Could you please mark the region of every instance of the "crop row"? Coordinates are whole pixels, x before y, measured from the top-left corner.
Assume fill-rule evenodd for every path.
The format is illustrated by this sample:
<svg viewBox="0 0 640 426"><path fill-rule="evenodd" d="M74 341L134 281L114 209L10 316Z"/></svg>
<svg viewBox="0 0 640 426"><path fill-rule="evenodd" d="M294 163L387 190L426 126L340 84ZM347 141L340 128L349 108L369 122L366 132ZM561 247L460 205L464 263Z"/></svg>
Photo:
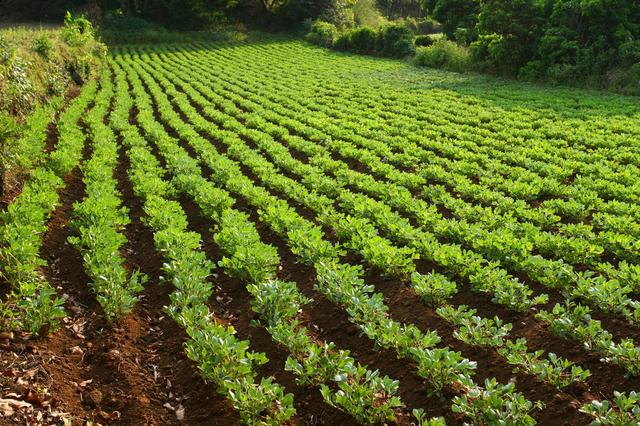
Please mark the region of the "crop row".
<svg viewBox="0 0 640 426"><path fill-rule="evenodd" d="M631 231L635 228L628 220L602 212L595 213L592 223L608 223L613 227L599 234L592 232L591 225L562 224L557 222L562 218L553 214L549 201L541 208L527 208L527 204L488 189L492 186L487 182L477 183L460 173L467 169L473 178L487 174L493 177L499 174L490 171L485 163L473 164L468 160L470 149L458 148L461 159L447 158L446 153L425 151L410 141L417 137L414 133L404 134L391 140L385 140L386 132L379 132L362 138L362 129L369 129L360 123L373 113L372 107L364 108L353 105L336 125L325 118L341 106L335 105L330 98L319 114L298 104L312 104L315 110L322 101L318 102L316 96L300 96L300 88L298 83L294 93L280 82L276 82L276 90L257 88L261 95L277 99L278 114L288 114L301 119L312 126L316 123L323 130L332 129L331 137L345 137L351 133L351 139L374 150L387 162L394 163L394 158L409 162L406 166L415 167L415 161L421 151L428 164L420 166L416 174L400 175L396 174L395 179L400 177L417 192L425 182L432 186L424 195L433 198L439 194L437 182L445 185L457 193L525 220L548 226L556 226L563 238L553 240L553 235L545 234L541 241L551 248L559 244L567 245L568 241L579 237L587 240L585 245L576 244L575 248L569 244L568 249L584 249L576 255L596 258L604 251L600 244L622 258L628 257L632 261L637 260L638 247ZM264 79L264 74L257 70L255 76L243 69L242 78L252 87L251 81L257 78ZM491 223L515 222L510 216L505 218L488 213L482 217L493 219ZM512 188L522 186L520 178L505 180L503 187ZM519 233L527 237L532 228L519 226ZM577 197L572 195L568 200L553 200L565 203L576 203ZM437 141L432 144L440 148L448 146L447 141ZM389 146L396 146L402 153L394 153ZM406 123L410 117L401 116L397 119ZM544 188L552 187L545 182L536 186ZM231 63L236 63L244 59L234 57ZM518 160L518 165L528 157L523 155ZM475 218L476 214L464 216L467 220ZM445 167L453 167L455 173L448 172ZM354 118L358 119L359 125L353 125ZM523 192L536 193L531 191L524 187ZM384 169L373 167L373 172ZM292 74L287 80L296 79ZM317 91L315 84L310 90ZM348 129L356 127L352 133ZM239 74L231 72L234 77Z"/></svg>
<svg viewBox="0 0 640 426"><path fill-rule="evenodd" d="M24 185L21 193L0 216L0 275L11 285L9 297L2 304L1 311L3 327L24 329L36 333L56 329L57 320L63 316L62 300L57 297L55 290L44 278L41 269L46 263L40 256L44 233L48 230L48 221L59 202L58 191L64 187L65 183L64 179L80 162L86 137L79 125L79 121L85 111L90 105L97 89L97 82L91 82L84 86L81 92L60 115L57 124L59 138L53 151L46 157L41 154L34 154L38 147L43 147L44 123L46 119L42 116L36 132L30 136L35 140L33 163L40 163L31 173Z"/></svg>
<svg viewBox="0 0 640 426"><path fill-rule="evenodd" d="M396 418L396 408L402 405L397 395L398 382L356 363L347 351L337 349L333 343L323 341L312 333L309 327L302 327L301 307L310 301L300 294L294 283L284 282L275 279L275 272L280 260L275 248L261 242L257 231L245 214L231 208L234 201L228 194L203 178L197 163L164 132L161 124L153 122L150 102L136 78L129 73L139 107L148 113L142 112L139 121L148 136L153 140L175 175L177 188L192 198L200 207L202 213L216 224L214 240L225 255L219 264L227 274L238 278L244 282L252 296L251 305L265 328L276 342L286 347L291 354L284 367L296 374L299 383L306 385L318 385L325 401L344 410L363 423L375 423Z"/></svg>
<svg viewBox="0 0 640 426"><path fill-rule="evenodd" d="M253 94L255 86L248 81L248 77L235 77L238 73L232 72L233 84L226 83L220 86L222 93L237 91L238 84L249 87L249 93L238 94L239 100L233 99L242 109L253 103L247 96L255 101L265 103L264 98L273 98L278 102L269 102L260 113L268 119L280 116L280 120L290 131L323 143L345 155L351 161L359 162L372 171L393 182L407 187L412 192L419 191L432 202L440 203L463 222L453 221L453 229L441 226L438 231L452 234L452 238L462 239L467 228L471 227L471 233L493 231L498 224L497 232L490 232L495 245L505 246L519 256L534 251L574 263L583 263L623 281L631 287L638 285L638 266L623 260L637 261L637 242L632 233L620 233L618 229L608 231L596 237L587 225L560 225L555 233L541 232L532 225L519 223L512 218L514 201L508 198L488 198L492 206L502 206L507 215L488 209L478 211L477 207L451 196L444 188L431 184L426 192L421 189L426 182L423 176L401 172L386 164L390 157L387 144L364 138L348 137L343 125L337 127L315 120L316 128L299 122L303 120L309 122L308 111L303 114L290 104L295 93L289 93L281 87L274 89L257 89L261 95ZM455 192L461 196L479 194L487 191L483 185L468 183L463 187L456 187ZM610 251L621 256L622 262L620 272L612 264L599 259L607 254L601 245L602 241ZM443 167L435 163L426 175L431 181L435 178L439 181L456 181L443 176ZM534 219L546 220L550 217L548 209L536 209ZM190 58L189 64L202 62L201 56ZM348 144L336 142L337 138L347 138ZM485 223L480 226L472 224L482 218ZM217 85L220 80L221 75L213 77ZM216 66L222 68L225 64L216 61ZM256 73L253 79L260 78L260 73ZM359 114L355 109L350 116ZM463 226L462 232L455 231ZM364 144L368 150L361 149ZM328 106L332 111L336 107ZM327 129L334 129L329 134ZM512 181L507 186L514 186ZM249 73L243 69L243 74ZM624 224L629 225L628 219Z"/></svg>
<svg viewBox="0 0 640 426"><path fill-rule="evenodd" d="M343 107L349 121L341 120L339 124L348 128L356 128L358 132L386 125L389 120L395 127L383 127L384 132L364 133L370 139L385 138L387 134L392 134L399 129L402 136L377 145L379 149L391 152L387 144L403 151L401 155L388 155L389 160L398 159L401 163L425 149L417 146L422 143L438 155L426 155L426 159L444 164L452 164L452 154L458 154L458 160L470 161L478 148L475 141L476 126L465 126L464 120L468 118L480 125L486 121L492 132L483 132L481 143L493 145L490 152L482 156L482 161L470 170L477 174L479 166L485 171L479 177L488 179L481 187L492 187L492 180L499 179L505 171L495 170L496 158L502 158L515 148L526 150L518 154L506 170L521 170L522 166L532 162L540 169L548 171L544 173L545 179L553 179L558 176L566 176L567 180L574 174L585 176L584 184L599 180L589 175L591 168L598 167L608 159L595 156L592 150L581 152L580 161L572 172L570 159L562 157L563 148L567 148L568 143L550 145L542 159L535 160L546 142L534 139L537 135L544 134L544 129L538 128L522 137L513 138L506 141L500 138L517 130L522 125L527 126L531 119L508 123L508 128L494 128L498 119L505 119L509 114L502 110L486 119L486 110L477 109L461 119L460 101L457 97L450 100L456 102L455 114L451 112L451 105L447 103L448 93L438 91L437 108L433 108L432 99L422 96L419 101L396 107L392 113L385 109L377 122L368 121L372 126L354 125L353 118L357 118L360 124L369 117L373 118L384 103L384 95L375 92L376 87L354 87L342 84L338 89L348 94L338 106L331 102L337 91L335 79L325 84L326 78L319 82L295 74L284 65L293 55L289 47L286 52L277 52L277 49L260 46L259 51L266 60L272 58L280 61L269 65L279 70L271 75L262 73L261 80L270 79L276 80L283 73L291 80L295 80L299 96L301 86L313 81L308 90L316 96L310 97L285 98L282 105L293 110L300 109L294 104L313 98L313 108L322 108L324 125L331 125L327 118ZM524 175L500 184L505 191L515 187L522 196L529 197L541 191L561 191L570 186L551 181L544 181L528 186ZM633 156L630 160L612 162L611 165L622 169L620 182L602 182L599 187L638 191L635 187ZM567 213L572 210L573 199L590 198L592 192L581 186L571 193L568 200L555 200L544 203L545 211L550 212L556 207L566 205ZM250 51L252 47L237 49L218 49L217 55L221 57L238 50L238 54L231 57L234 62L246 61L249 67L256 64L246 60L246 51ZM326 72L333 64L313 63L309 72ZM423 109L421 120L411 114L418 109ZM596 173L610 177L613 171L607 170ZM403 93L403 102L411 98L413 93ZM323 97L326 93L328 108L323 108ZM574 143L568 148L574 150L580 144ZM354 99L352 106L342 107L350 102L349 98ZM607 210L608 206L598 206L599 210ZM447 115L441 121L437 118L442 114ZM462 144L458 147L451 147L451 143ZM616 131L607 142L618 135ZM632 201L628 208L635 207ZM534 122L535 127L543 125ZM611 209L617 209L614 202ZM316 94L320 90L320 100ZM422 136L419 132L428 132ZM326 92L321 89L326 87Z"/></svg>
<svg viewBox="0 0 640 426"><path fill-rule="evenodd" d="M69 237L69 241L82 254L85 271L91 280L91 287L108 320L118 320L130 312L137 300L136 294L142 290L147 277L135 270L130 276L124 265L124 258L120 252L127 239L122 233L122 229L130 222L127 209L123 206L114 175L114 170L118 162L118 148L114 132L103 121L110 107L113 91L110 72L105 68L100 79L101 89L96 96L92 110L86 114L83 122L87 125L92 155L81 167L86 194L84 199L74 204L72 218L70 224L77 234Z"/></svg>
<svg viewBox="0 0 640 426"><path fill-rule="evenodd" d="M46 160L45 144L49 127L54 121L56 113L63 105L63 99L60 97L54 97L49 102L38 107L27 119L21 137L16 142L15 154L16 158L16 163L20 169L20 174L28 176L39 166Z"/></svg>
<svg viewBox="0 0 640 426"><path fill-rule="evenodd" d="M561 289L574 297L584 299L605 311L616 311L633 323L637 322L640 311L638 303L629 299L628 295L637 288L638 267L632 264L626 269L623 261L617 269L607 265L608 271L616 271L616 279L607 279L587 273L575 273L573 268L562 260L551 260L532 254L532 250L541 248L522 240L528 235L532 240L531 227L525 224L489 231L483 227L465 221L445 220L432 206L412 197L408 189L395 184L376 181L371 176L351 170L345 163L328 162L324 151L314 157L319 165L324 167L327 172L333 172L343 185L355 185L359 189L379 198L406 213L411 215L438 237L446 237L471 246L493 261L501 261L520 272L524 272L546 286ZM597 246L561 235L547 234L533 240L542 241L553 251L572 259L583 260ZM343 144L341 154L347 154L350 159L367 159L370 167L381 170L385 165L381 159L373 158L365 152ZM297 138L290 138L282 134L282 130L276 129L271 132L276 137L284 138L298 148L319 152L316 147L308 148L309 144ZM265 125L255 114L249 116L252 126L260 128ZM219 107L238 115L238 109L233 105L221 103ZM270 118L272 122L290 127L290 120ZM323 139L312 133L302 131L303 135L313 140ZM268 110L280 110L278 105L271 103ZM257 114L263 116L270 113L258 108ZM329 145L333 148L342 145L333 140ZM472 217L475 212L467 210L466 218ZM581 250L573 254L567 248ZM251 97L250 93L242 93L242 97Z"/></svg>

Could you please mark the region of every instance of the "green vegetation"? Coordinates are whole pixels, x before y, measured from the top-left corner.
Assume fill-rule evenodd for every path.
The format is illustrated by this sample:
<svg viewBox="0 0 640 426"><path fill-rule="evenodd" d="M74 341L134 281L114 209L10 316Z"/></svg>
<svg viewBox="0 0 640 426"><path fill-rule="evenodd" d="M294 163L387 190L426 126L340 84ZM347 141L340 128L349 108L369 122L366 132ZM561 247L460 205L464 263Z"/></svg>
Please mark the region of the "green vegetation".
<svg viewBox="0 0 640 426"><path fill-rule="evenodd" d="M52 97L63 95L72 81L79 85L99 72L101 63L107 48L96 40L91 23L83 18L77 18L67 15L63 26L58 28L16 26L0 29L0 111L15 117L23 117L32 112L34 107L48 100Z"/></svg>
<svg viewBox="0 0 640 426"><path fill-rule="evenodd" d="M414 63L419 66L424 66L443 69L456 72L464 72L469 69L470 63L470 55L468 50L452 41L444 39L441 39L434 42L430 42L430 45L423 47L418 47L415 56Z"/></svg>
<svg viewBox="0 0 640 426"><path fill-rule="evenodd" d="M580 84L598 88L606 88L629 94L640 94L640 5L633 1L615 1L570 2L563 0L424 0L424 9L435 19L443 24L443 30L448 38L469 47L473 61L472 69L505 75L517 76L526 80L542 80L557 84Z"/></svg>
<svg viewBox="0 0 640 426"><path fill-rule="evenodd" d="M46 128L62 101L63 96L71 92L69 88L83 83L98 75L106 53L106 46L97 40L90 22L83 18L75 18L68 14L62 27L51 27L11 26L0 29L0 196L11 190L28 174L40 157Z"/></svg>
<svg viewBox="0 0 640 426"><path fill-rule="evenodd" d="M3 302L1 310L1 327L6 328L21 328L36 333L40 332L45 333L57 327L57 322L64 314L61 301L50 284L43 278L40 268L46 263L40 256L43 235L47 230L47 221L59 202L58 190L64 186L63 180L80 161L85 140L85 136L77 124L96 92L96 82L91 82L85 86L82 92L60 115L57 125L60 134L56 150L49 155L41 155L45 159L32 170L19 196L0 215L0 275L10 286L7 297ZM42 131L38 134L40 143L43 139ZM46 118L42 123L49 123Z"/></svg>
<svg viewBox="0 0 640 426"><path fill-rule="evenodd" d="M559 222L584 216L557 196L595 191L587 209L596 209L606 216L626 214L609 202L605 187L592 178L563 184L553 176L560 171L554 162L528 165L538 171L524 172L511 163L510 155L526 156L552 149L556 159L588 173L580 150L574 146L562 148L540 138L536 145L517 145L506 151L499 141L486 141L475 149L423 140L424 128L401 125L409 119L432 120L444 109L467 117L470 135L485 128L497 117L516 134L525 130L508 124L534 112L516 109L518 90L526 90L553 107L538 118L537 130L565 140L579 137L579 126L606 125L599 119L604 103L615 99L625 112L618 120L639 113L632 103L592 93L582 122L574 117L577 111L538 88L511 86L496 94L496 102L475 98L486 82L476 76L463 83L441 76L440 88L416 87L416 73L405 65L331 54L310 62L319 53L299 43L275 40L268 44L219 44L212 48L127 48L115 56L125 71L137 76L133 81L139 97L158 104L158 116L153 116L149 104L140 109L147 117L173 129L179 139L190 146L202 165L213 171L211 180L228 192L215 197L202 193L209 184L197 176L178 184L217 226L214 240L227 255L220 264L227 273L249 283L253 309L274 339L292 351L287 366L306 384L326 382L330 376L317 370L322 354L330 365L352 365L352 361L330 347L301 350L316 341L299 334L296 315L308 301L297 292L294 284L271 279L278 259L270 248L262 245L245 215L225 211L232 202L221 202L229 196L241 198L256 210L261 221L283 239L298 258L316 270L320 294L348 311L350 320L381 348L392 349L398 357L412 360L434 394L453 388L463 391L453 399L452 410L479 424L507 417L519 424L535 424L531 413L542 407L516 391L514 385L488 380L481 386L473 382L474 362L445 347L438 347L441 338L432 330L425 332L385 316L389 309L364 281L362 269L340 262L344 250L358 255L375 270L406 284L455 330L453 336L470 346L489 347L515 369L561 389L588 380L591 373L565 357L529 349L525 338L509 336L513 326L499 319L477 316L475 309L450 302L464 280L471 284L471 289L518 313L548 302L547 295L533 290L509 271L521 271L552 292L561 291L567 299L583 302L635 324L637 308L622 275L608 267L600 246L614 250L626 261L635 263L635 255L622 230L585 228ZM331 385L320 385L325 400L348 411L363 423L394 417L393 389L386 380L370 382L361 389L344 386L367 378L349 367L354 379L340 383L341 394L333 394ZM605 330L593 339L583 332L567 334L555 326L569 320L568 312L557 309L541 311L537 319L565 338L577 339L636 376L637 346L626 338L616 344ZM372 401L363 391L379 385L382 395L389 395L388 404L370 412ZM145 130L160 148L173 139L158 124ZM479 172L470 159L500 171L501 179L488 172L474 184L468 177ZM374 114L386 114L382 123L356 106L376 98ZM425 275L417 270L415 259L431 262L435 270ZM602 166L613 167L608 155L624 155L602 146ZM364 72L378 76L378 82L365 89L360 80ZM596 274L574 273L572 264L589 264ZM378 101L379 87L393 87L395 95ZM429 202L445 206L455 217L443 218ZM425 132L435 135L453 124L432 124ZM620 200L636 198L632 189L618 188ZM311 222L290 206L302 206L315 217ZM341 246L325 241L323 229L331 230ZM539 197L549 197L536 209L526 203ZM288 62L305 64L303 73L293 72ZM356 171L346 161L361 163L368 172ZM318 90L328 93L320 102L311 100ZM225 145L224 157L209 140ZM337 106L329 99L348 93ZM284 86L283 79L295 82L295 90ZM599 322L583 318L592 330ZM417 195L411 193L426 184L430 187ZM557 225L569 235L549 231ZM514 104L501 104L509 93ZM558 120L572 123L571 133ZM213 211L204 200L217 200ZM499 163L488 161L502 151ZM272 72L267 76L260 70L267 65ZM616 298L614 302L603 300L601 294ZM450 187L465 198L451 196ZM402 216L412 216L417 225ZM175 164L184 168L186 159ZM495 209L482 205L491 201Z"/></svg>
<svg viewBox="0 0 640 426"><path fill-rule="evenodd" d="M383 25L376 29L368 27L357 27L340 31L332 24L318 20L311 27L305 38L312 43L338 50L370 55L401 58L413 55L415 51L413 34L405 25L393 24Z"/></svg>
<svg viewBox="0 0 640 426"><path fill-rule="evenodd" d="M361 425L552 425L562 412L570 424L635 425L640 417L640 401L635 389L640 369L640 102L622 94L543 86L463 72L472 69L512 76L564 64L565 78L589 67L594 78L635 62L635 8L616 7L605 22L618 25L615 35L601 20L601 3L591 1L589 26L573 21L576 4L556 1L430 1L405 3L336 0L322 5L288 1L263 3L263 12L280 24L306 22L306 36L241 32L229 19L249 3L188 0L181 15L169 16L178 5L170 0L158 2L158 22L148 22L149 5L126 1L101 18L112 49L107 53L89 20L67 14L63 28L6 30L0 40L3 49L3 112L0 119L4 167L17 183L0 214L0 331L43 338L58 329L67 311L94 318L100 333L126 325L130 316L143 315L155 334L172 321L185 355L245 425L305 424L309 401ZM88 287L89 304L78 313L65 296L69 285ZM57 239L76 255L46 264ZM82 284L62 279L61 265L81 272ZM574 59L557 59L554 42L576 52ZM165 28L186 23L208 28L177 33ZM61 76L64 88L39 79L45 74ZM107 345L90 352L99 362ZM79 87L72 97L65 89L72 81ZM589 28L598 28L600 37L587 36ZM132 252L144 245L144 260Z"/></svg>

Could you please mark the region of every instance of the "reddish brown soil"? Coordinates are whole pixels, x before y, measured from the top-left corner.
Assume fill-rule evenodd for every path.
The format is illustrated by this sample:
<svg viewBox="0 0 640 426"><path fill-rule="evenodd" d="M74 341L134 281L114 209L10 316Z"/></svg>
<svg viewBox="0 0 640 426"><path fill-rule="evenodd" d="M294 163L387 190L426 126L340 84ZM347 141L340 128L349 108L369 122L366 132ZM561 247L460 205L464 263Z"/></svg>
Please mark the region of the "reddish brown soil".
<svg viewBox="0 0 640 426"><path fill-rule="evenodd" d="M339 424L355 424L351 418L343 413L325 404L318 390L296 384L294 375L284 369L285 362L288 355L286 349L273 342L269 334L262 328L251 325L254 316L249 303L250 295L242 282L225 274L221 268L216 268L212 281L216 288L215 294L210 302L215 312L224 316L236 329L238 338L250 340L252 349L266 354L270 362L260 367L260 372L263 377L271 376L288 391L295 395L295 406L297 410L296 423L303 424L330 425ZM213 236L210 230L212 226L212 221L201 216L198 208L194 202L185 197L181 197L180 201L189 218L190 230L200 233L202 237L204 249L210 259L216 261L222 259L222 255L213 240Z"/></svg>

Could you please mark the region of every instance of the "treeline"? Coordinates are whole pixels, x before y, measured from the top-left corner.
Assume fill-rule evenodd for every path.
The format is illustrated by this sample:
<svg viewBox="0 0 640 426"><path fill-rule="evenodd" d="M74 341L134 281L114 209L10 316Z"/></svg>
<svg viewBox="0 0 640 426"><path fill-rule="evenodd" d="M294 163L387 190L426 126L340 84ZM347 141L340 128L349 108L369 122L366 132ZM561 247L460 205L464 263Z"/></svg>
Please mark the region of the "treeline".
<svg viewBox="0 0 640 426"><path fill-rule="evenodd" d="M335 49L382 56L410 56L415 51L414 64L461 72L476 71L518 78L529 81L543 81L555 84L567 84L610 89L629 94L640 94L640 0L600 0L580 1L558 0L419 0L419 11L395 21L378 24L351 25L324 15L310 27L306 40ZM393 53L381 48L390 24L394 26ZM396 26L403 26L414 34L414 46L407 44L408 35ZM377 6L380 11L382 3L378 0ZM364 0L356 0L356 5Z"/></svg>
<svg viewBox="0 0 640 426"><path fill-rule="evenodd" d="M471 66L477 70L518 77L528 80L544 80L556 83L569 83L582 82L593 87L607 87L630 92L640 92L640 2L636 0L600 0L580 1L558 0L422 0L425 11L442 24L443 31L448 39L468 48Z"/></svg>
<svg viewBox="0 0 640 426"><path fill-rule="evenodd" d="M67 10L85 15L94 22L103 24L113 19L115 13L128 18L133 17L164 26L171 29L184 30L198 30L215 27L228 22L239 22L263 28L280 29L287 29L300 25L304 19L318 17L322 11L328 8L332 0L5 0L0 3L0 20L15 21L47 21L60 22Z"/></svg>

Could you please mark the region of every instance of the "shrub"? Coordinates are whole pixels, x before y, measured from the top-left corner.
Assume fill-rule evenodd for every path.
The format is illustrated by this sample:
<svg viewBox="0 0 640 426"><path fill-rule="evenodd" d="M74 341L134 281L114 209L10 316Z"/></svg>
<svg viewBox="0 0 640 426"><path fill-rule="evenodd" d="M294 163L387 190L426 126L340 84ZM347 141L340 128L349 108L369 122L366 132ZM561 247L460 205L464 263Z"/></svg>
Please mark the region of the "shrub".
<svg viewBox="0 0 640 426"><path fill-rule="evenodd" d="M51 59L51 54L53 49L53 45L51 41L47 35L43 34L35 39L33 45L33 51L39 54L43 58L47 60Z"/></svg>
<svg viewBox="0 0 640 426"><path fill-rule="evenodd" d="M415 33L425 35L438 33L442 31L442 25L430 18L419 20L417 23Z"/></svg>
<svg viewBox="0 0 640 426"><path fill-rule="evenodd" d="M68 11L65 16L63 30L62 28L61 36L65 43L73 47L82 46L88 43L89 39L93 39L93 28L91 23L85 18L81 16L79 17L75 17Z"/></svg>
<svg viewBox="0 0 640 426"><path fill-rule="evenodd" d="M351 33L349 32L345 32L341 34L340 33L335 42L333 47L337 50L344 51L350 51L351 49Z"/></svg>
<svg viewBox="0 0 640 426"><path fill-rule="evenodd" d="M386 26L376 29L364 26L340 32L333 24L317 20L305 37L307 41L326 47L332 47L337 50L353 52L357 53L399 58L415 54L413 42L414 37L412 32L405 25L395 24Z"/></svg>
<svg viewBox="0 0 640 426"><path fill-rule="evenodd" d="M441 39L436 42L431 46L418 48L415 59L415 64L419 66L423 66L435 68L440 68L451 71L459 72L463 72L469 69L470 65L470 55L468 49L449 40Z"/></svg>
<svg viewBox="0 0 640 426"><path fill-rule="evenodd" d="M515 39L496 34L482 35L470 45L471 56L475 64L477 64L478 68L484 71L503 73L515 73L522 58L522 53L521 46L518 45Z"/></svg>
<svg viewBox="0 0 640 426"><path fill-rule="evenodd" d="M520 69L518 75L519 78L526 81L535 81L543 78L545 74L547 68L544 63L540 60L535 60L529 62Z"/></svg>
<svg viewBox="0 0 640 426"><path fill-rule="evenodd" d="M376 54L376 42L379 34L371 28L367 27L361 27L350 31L348 37L350 46L349 50L350 50L356 53L365 54Z"/></svg>
<svg viewBox="0 0 640 426"><path fill-rule="evenodd" d="M61 34L62 39L69 47L69 57L65 58L65 64L74 81L78 84L83 84L86 79L98 68L99 64L106 54L106 46L99 42L94 37L94 31L91 23L85 17L73 17L71 13L67 12Z"/></svg>
<svg viewBox="0 0 640 426"><path fill-rule="evenodd" d="M454 31L453 38L458 44L463 45L468 45L472 42L477 39L478 35L476 30L467 28L460 27Z"/></svg>
<svg viewBox="0 0 640 426"><path fill-rule="evenodd" d="M425 47L430 46L434 44L434 40L428 35L421 35L417 36L413 44L417 47Z"/></svg>
<svg viewBox="0 0 640 426"><path fill-rule="evenodd" d="M337 28L333 24L326 22L321 21L317 21L311 25L310 31L306 34L305 39L310 42L314 44L326 47L332 47L338 38L338 32Z"/></svg>
<svg viewBox="0 0 640 426"><path fill-rule="evenodd" d="M399 58L412 55L415 53L415 47L413 43L414 36L412 32L407 26L399 24L391 24L381 28L378 38L379 42L377 50L380 55L390 57Z"/></svg>
<svg viewBox="0 0 640 426"><path fill-rule="evenodd" d="M436 33L440 31L441 26L431 18L417 19L413 17L408 17L401 20L412 32L418 35L427 35Z"/></svg>

